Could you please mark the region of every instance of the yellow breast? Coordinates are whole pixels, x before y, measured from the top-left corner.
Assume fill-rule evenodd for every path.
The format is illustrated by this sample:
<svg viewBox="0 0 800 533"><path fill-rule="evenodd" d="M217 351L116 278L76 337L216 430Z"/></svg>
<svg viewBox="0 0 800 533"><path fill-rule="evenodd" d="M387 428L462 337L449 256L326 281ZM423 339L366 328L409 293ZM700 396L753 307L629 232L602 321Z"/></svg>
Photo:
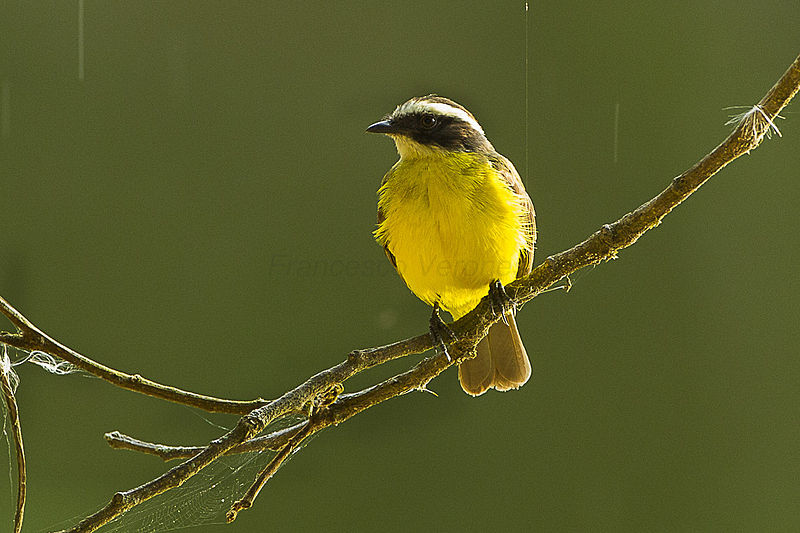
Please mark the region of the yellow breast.
<svg viewBox="0 0 800 533"><path fill-rule="evenodd" d="M497 173L483 154L437 152L428 157L401 160L391 169L379 191L379 207L384 216L375 233L377 240L389 249L396 259L398 271L410 289L421 299L431 305L436 302L457 318L470 311L487 292L490 282L499 279L504 285L516 279L520 253L526 243L523 227L523 205L520 199Z"/></svg>

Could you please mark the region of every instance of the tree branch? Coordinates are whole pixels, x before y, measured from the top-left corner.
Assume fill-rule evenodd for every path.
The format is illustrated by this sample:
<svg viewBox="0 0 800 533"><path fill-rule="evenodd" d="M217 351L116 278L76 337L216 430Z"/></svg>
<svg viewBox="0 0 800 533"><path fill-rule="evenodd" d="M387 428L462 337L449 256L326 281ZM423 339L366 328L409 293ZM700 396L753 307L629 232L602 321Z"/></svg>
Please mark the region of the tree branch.
<svg viewBox="0 0 800 533"><path fill-rule="evenodd" d="M315 421L313 418L294 434L278 453L258 475L256 479L250 487L240 499L234 502L229 510L226 514L226 521L229 523L234 521L241 510L249 509L265 484L277 471L283 463L297 448L304 440L316 431L315 425Z"/></svg>
<svg viewBox="0 0 800 533"><path fill-rule="evenodd" d="M527 277L510 284L506 289L511 296L522 302L528 301L559 280L584 267L615 257L619 250L635 243L642 234L658 225L667 214L686 199L711 177L735 159L758 147L766 134L775 127L774 120L800 89L800 55L757 105L743 115L738 125L724 141L692 167L673 180L667 188L654 198L612 224L607 224L583 242L565 251L550 257Z"/></svg>
<svg viewBox="0 0 800 533"><path fill-rule="evenodd" d="M381 402L414 390L425 390L429 381L451 366L474 355L474 346L486 333L488 327L500 318L494 315L485 297L476 308L450 326L458 340L450 346L451 360L443 354L435 354L422 360L409 370L356 393L337 395L342 383L356 373L399 357L428 350L434 346L429 333L379 348L351 352L346 360L309 378L306 382L269 403L258 407L240 419L235 428L165 474L135 489L117 493L103 509L83 520L70 531L92 531L147 499L178 486L219 457L235 449L262 431L274 420L291 413L313 413L309 423L298 430L304 439L325 427L343 422L358 413ZM774 124L773 120L800 88L800 58L799 56L763 99L746 114L728 137L703 159L675 179L658 195L612 224L606 225L578 245L548 258L527 276L508 285L505 290L521 305L577 270L615 257L619 250L635 243L642 234L654 227L673 209L687 198L713 175L733 160L757 147ZM284 447L300 440L297 432ZM22 330L33 325L21 325L9 317ZM336 398L334 402L319 401L332 396ZM69 350L50 340L60 350ZM13 338L0 336L0 342ZM265 482L272 473L266 471ZM254 486L260 488L261 477Z"/></svg>
<svg viewBox="0 0 800 533"><path fill-rule="evenodd" d="M17 460L17 503L14 521L14 533L20 533L24 515L27 491L27 471L18 406L15 397L15 382L16 378L11 367L11 362L5 350L4 350L0 367L0 388L6 404L15 445L15 452Z"/></svg>
<svg viewBox="0 0 800 533"><path fill-rule="evenodd" d="M62 359L87 372L116 386L150 396L208 411L243 415L260 406L266 405L270 401L259 398L249 401L226 400L198 394L155 382L136 374L130 375L98 363L50 338L0 296L0 312L8 318L17 329L18 333L0 332L0 343L30 352L41 351Z"/></svg>
<svg viewBox="0 0 800 533"><path fill-rule="evenodd" d="M137 439L119 432L115 431L103 435L111 448L130 450L157 456L165 461L190 458L201 452L206 446L174 446L148 442ZM305 421L287 428L259 437L244 442L230 449L226 454L235 454L266 450L279 451L298 430L305 426Z"/></svg>

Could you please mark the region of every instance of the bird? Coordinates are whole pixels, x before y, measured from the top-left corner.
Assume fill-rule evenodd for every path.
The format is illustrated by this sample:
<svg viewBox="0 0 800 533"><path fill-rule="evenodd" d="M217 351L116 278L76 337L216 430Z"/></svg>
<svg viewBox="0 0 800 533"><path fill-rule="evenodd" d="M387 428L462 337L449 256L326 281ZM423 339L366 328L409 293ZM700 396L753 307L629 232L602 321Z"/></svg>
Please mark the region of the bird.
<svg viewBox="0 0 800 533"><path fill-rule="evenodd" d="M519 388L530 379L531 365L515 320L515 307L504 291L503 286L528 274L532 268L537 231L533 204L514 165L505 157L497 152L473 114L453 100L434 94L410 98L365 131L385 135L394 141L399 159L384 176L378 192L377 225L374 236L399 275L414 294L433 308L430 323L432 336L449 357L445 337L452 339L452 332L439 316L440 309L446 311L456 320L469 312L488 294L501 306L502 319L494 323L476 347L476 356L459 362L458 376L462 389L471 396L478 396L493 388L501 392Z"/></svg>

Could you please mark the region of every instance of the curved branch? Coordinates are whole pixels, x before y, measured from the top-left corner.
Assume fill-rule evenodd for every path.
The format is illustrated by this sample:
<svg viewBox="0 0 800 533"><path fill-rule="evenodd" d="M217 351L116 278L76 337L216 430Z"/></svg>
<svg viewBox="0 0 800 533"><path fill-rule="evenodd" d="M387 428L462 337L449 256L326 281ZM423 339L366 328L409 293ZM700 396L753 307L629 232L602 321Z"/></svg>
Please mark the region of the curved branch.
<svg viewBox="0 0 800 533"><path fill-rule="evenodd" d="M14 520L14 533L18 533L21 531L26 501L27 489L27 471L18 406L15 397L15 384L11 382L16 379L11 368L10 360L4 350L0 368L0 386L6 405L15 445L15 452L17 460L17 505Z"/></svg>
<svg viewBox="0 0 800 533"><path fill-rule="evenodd" d="M258 407L268 404L270 401L259 398L249 401L228 400L195 393L155 382L136 374L127 374L101 364L71 349L46 335L4 299L0 296L0 312L7 317L18 330L18 333L0 332L0 343L31 352L38 350L67 361L80 369L121 388L177 403L202 409L206 411L243 415Z"/></svg>
<svg viewBox="0 0 800 533"><path fill-rule="evenodd" d="M715 173L738 157L757 147L773 124L773 120L800 88L800 58L799 56L758 105L745 115L737 127L719 146L688 170L673 180L667 188L654 198L612 224L605 225L580 244L548 258L527 276L507 286L506 291L521 304L528 301L568 275L584 267L615 257L619 250L633 244L644 233L655 226L673 209L687 198ZM117 494L105 508L84 520L71 531L92 531L142 501L179 485L215 459L264 429L273 420L288 413L307 411L309 403L361 370L404 355L425 351L432 347L431 335L424 335L379 348L352 352L345 361L314 376L298 387L243 417L232 431L212 443L194 457L139 488ZM484 336L489 326L500 318L494 317L485 298L474 310L454 323L451 328L459 340L451 346L452 361L440 353L424 359L410 370L357 393L340 395L334 402L315 413L314 428L306 436L328 425L337 424L374 405L414 390L425 390L428 382L449 367L472 355L477 341Z"/></svg>
<svg viewBox="0 0 800 533"><path fill-rule="evenodd" d="M757 105L742 116L739 123L725 140L693 166L674 179L664 191L632 212L627 214L612 224L607 224L583 242L565 251L550 257L527 277L510 284L505 290L520 302L527 302L548 287L581 268L615 257L617 251L635 243L642 234L658 225L665 216L686 199L711 177L732 161L758 147L766 134L775 128L774 119L800 89L800 56L798 56L783 75Z"/></svg>

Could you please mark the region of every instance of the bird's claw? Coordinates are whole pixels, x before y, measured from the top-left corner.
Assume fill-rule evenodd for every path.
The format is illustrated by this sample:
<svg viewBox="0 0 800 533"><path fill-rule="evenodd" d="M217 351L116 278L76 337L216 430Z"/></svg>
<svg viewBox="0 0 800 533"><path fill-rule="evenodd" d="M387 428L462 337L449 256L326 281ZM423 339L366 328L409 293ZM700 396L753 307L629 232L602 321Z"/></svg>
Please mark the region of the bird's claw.
<svg viewBox="0 0 800 533"><path fill-rule="evenodd" d="M495 280L490 284L488 293L490 300L492 314L496 317L500 315L504 324L508 327L509 323L507 317L507 313L514 313L516 310L516 303L507 293L504 286L499 280Z"/></svg>
<svg viewBox="0 0 800 533"><path fill-rule="evenodd" d="M430 333L434 343L445 355L448 361L452 360L448 350L445 338L452 342L456 340L456 336L447 324L443 320L440 315L440 307L437 301L434 305L433 312L430 319Z"/></svg>

